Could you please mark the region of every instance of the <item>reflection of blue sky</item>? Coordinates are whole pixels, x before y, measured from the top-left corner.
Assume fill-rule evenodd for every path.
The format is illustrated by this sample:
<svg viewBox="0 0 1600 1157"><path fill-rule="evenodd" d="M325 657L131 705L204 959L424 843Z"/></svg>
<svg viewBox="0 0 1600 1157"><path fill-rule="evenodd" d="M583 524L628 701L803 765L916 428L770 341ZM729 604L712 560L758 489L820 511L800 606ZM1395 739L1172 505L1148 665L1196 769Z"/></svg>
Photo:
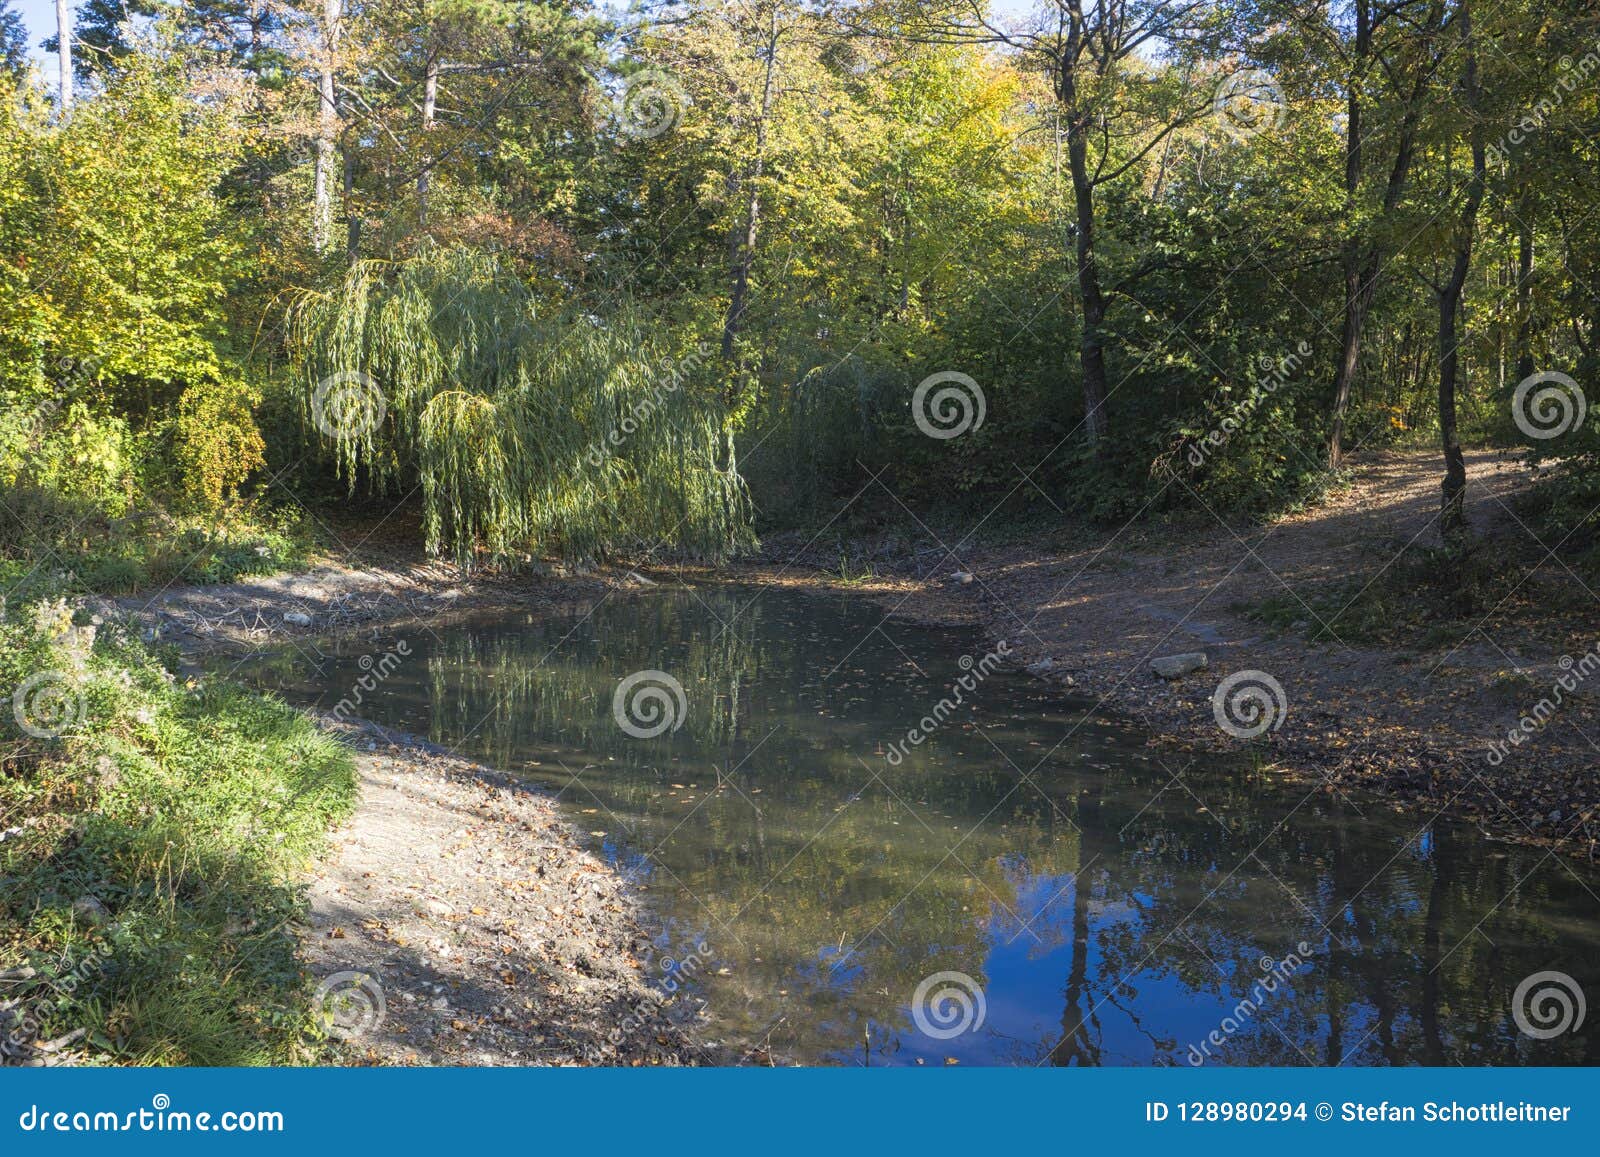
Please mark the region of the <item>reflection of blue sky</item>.
<svg viewBox="0 0 1600 1157"><path fill-rule="evenodd" d="M1077 1017L1067 1010L1067 987L1073 964L1073 916L1075 883L1071 875L1036 875L1021 881L1017 894L1019 920L995 906L988 926L986 951L981 960L940 962L941 967L968 971L985 989L986 1015L982 1030L943 1040L925 1035L915 1027L909 1004L903 1008L903 1024L891 1047L878 1056L889 1063L934 1066L1050 1063L1050 1052ZM1102 1065L1187 1065L1189 1045L1202 1041L1230 1015L1257 977L1243 974L1237 958L1217 959L1216 983L1197 990L1159 962L1118 979L1098 945L1123 938L1138 943L1139 906L1133 902L1087 899L1088 934L1083 970L1086 981L1078 1006L1089 1019L1087 1037ZM1265 999L1260 1012L1219 1048L1214 1046L1212 1064L1248 1063L1247 1037L1265 1033L1280 1041L1272 1025L1288 1028L1295 998L1292 985ZM1351 1044L1362 1040L1372 1028L1375 1013L1364 1005L1349 1006L1345 1031ZM870 980L859 969L837 968L830 977L832 984ZM1303 967L1293 984L1317 984L1315 962ZM859 1063L859 1056L834 1058L845 1063Z"/></svg>

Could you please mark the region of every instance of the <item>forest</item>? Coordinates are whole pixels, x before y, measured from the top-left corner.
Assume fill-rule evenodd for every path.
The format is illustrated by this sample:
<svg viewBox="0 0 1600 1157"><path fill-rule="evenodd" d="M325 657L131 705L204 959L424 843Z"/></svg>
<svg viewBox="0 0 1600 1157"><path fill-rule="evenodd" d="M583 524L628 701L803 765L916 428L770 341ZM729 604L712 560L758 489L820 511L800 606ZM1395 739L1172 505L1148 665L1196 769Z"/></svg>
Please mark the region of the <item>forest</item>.
<svg viewBox="0 0 1600 1157"><path fill-rule="evenodd" d="M1600 11L1588 0L641 0L625 6L557 0L0 0L0 685L16 709L0 722L1 1038L28 1020L30 1049L134 1063L245 1064L326 1058L293 937L305 866L362 804L349 743L281 697L194 670L165 601L196 589L401 557L446 594L607 575L642 589L684 574L782 584L810 566L832 589L941 607L971 587L978 619L1032 671L1164 735L1186 735L1180 679L1253 660L1289 684L1290 727L1223 732L1234 756L1317 768L1328 791L1391 793L1593 855L1600 807L1586 735L1532 775L1516 768L1552 720L1593 719L1548 684L1591 675L1600 557L1600 288ZM611 671L521 666L502 639L436 638L418 690L452 749L549 772L545 728L577 764L610 746ZM985 831L977 879L1009 914L1037 882L1008 858L1030 847L1055 881L1122 852L1095 817L1146 813L1058 783L1012 833ZM710 598L691 691L717 703L713 736L743 763L756 672L802 662ZM787 835L725 819L732 848L668 860L734 926ZM1487 1019L1451 1035L1430 970L1417 1038L1384 1006L1383 1060L1526 1062ZM1146 934L1089 911L1088 885L1055 933L1076 954L1058 1063L1101 1063L1083 938L1103 926L1132 967ZM1468 895L1460 874L1363 920L1373 933L1419 921L1433 961L1450 903L1490 905L1500 877ZM1216 836L1176 817L1127 877L1161 876ZM641 821L687 771L596 787L595 803ZM1338 1063L1343 1015L1297 1005L1289 1036ZM340 625L344 603L302 597L270 608L273 630ZM1332 971L1382 1005L1383 960L1343 945ZM870 1064L923 963L911 958L864 1032ZM840 824L837 857L819 881L870 871L855 855L887 826ZM1384 857L1340 838L1328 877L1341 889ZM828 745L802 728L781 765L808 783ZM862 1028L830 1004L829 1058L861 1048ZM1378 534L1362 518L1405 492L1409 520ZM64 994L58 982L97 950L116 962ZM872 897L879 923L902 916L898 876ZM246 628L253 606L210 614L199 634ZM672 668L646 641L627 647L629 668ZM802 963L829 929L785 929ZM843 646L827 679L873 669ZM1322 859L1276 845L1284 876ZM1595 1036L1542 1063L1594 1061ZM1096 616L1133 651L1085 640ZM1200 722L1213 736L1211 681L1201 675ZM1443 692L1430 681L1451 661L1469 671ZM1283 1064L1268 1036L1240 1051ZM986 809L952 786L951 811ZM791 982L775 947L769 988ZM1464 857L1465 829L1434 842ZM870 761L905 725L860 747Z"/></svg>
<svg viewBox="0 0 1600 1157"><path fill-rule="evenodd" d="M455 0L374 4L92 2L79 13L66 85L30 81L21 36L7 23L3 223L6 556L50 550L92 584L134 584L146 559L119 526L136 509L159 539L231 541L305 503L413 499L423 509L427 550L467 563L653 552L720 558L774 529L810 526L873 477L913 509L1050 503L1112 524L1178 506L1267 514L1317 500L1354 450L1400 444L1437 450L1445 530L1459 524L1462 444L1522 447L1551 468L1538 513L1574 555L1592 541L1594 428L1580 421L1596 358L1596 127L1600 26L1585 5L1164 3L1057 4L1006 14L973 4L677 4L609 17L582 5ZM965 377L920 399L940 435L969 420L970 437L927 437L913 419L914 387L938 372Z"/></svg>

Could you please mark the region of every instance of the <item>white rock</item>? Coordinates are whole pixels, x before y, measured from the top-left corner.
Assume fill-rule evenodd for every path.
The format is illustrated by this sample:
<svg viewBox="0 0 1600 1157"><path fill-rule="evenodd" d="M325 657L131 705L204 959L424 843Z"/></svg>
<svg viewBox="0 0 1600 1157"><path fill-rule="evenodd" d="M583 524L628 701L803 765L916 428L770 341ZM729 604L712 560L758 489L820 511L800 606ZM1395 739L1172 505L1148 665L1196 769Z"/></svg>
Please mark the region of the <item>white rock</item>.
<svg viewBox="0 0 1600 1157"><path fill-rule="evenodd" d="M1192 672L1204 669L1207 665L1207 655L1202 652L1192 652L1154 658L1150 665L1157 675L1169 680L1177 679Z"/></svg>
<svg viewBox="0 0 1600 1157"><path fill-rule="evenodd" d="M310 616L303 612L285 612L283 618L283 622L293 625L305 626L311 624L312 620Z"/></svg>

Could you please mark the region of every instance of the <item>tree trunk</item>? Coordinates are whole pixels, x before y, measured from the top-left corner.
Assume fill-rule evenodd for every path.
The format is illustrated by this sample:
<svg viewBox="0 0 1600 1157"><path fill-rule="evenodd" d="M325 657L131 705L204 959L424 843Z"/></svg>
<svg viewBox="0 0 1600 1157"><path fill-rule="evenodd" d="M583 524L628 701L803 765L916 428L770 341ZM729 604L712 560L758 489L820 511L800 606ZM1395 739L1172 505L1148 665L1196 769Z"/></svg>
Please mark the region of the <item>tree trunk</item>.
<svg viewBox="0 0 1600 1157"><path fill-rule="evenodd" d="M1070 42L1061 62L1057 96L1066 115L1068 164L1075 206L1077 278L1083 316L1078 347L1085 415L1084 423L1088 442L1102 448L1109 428L1106 414L1107 384L1103 344L1103 329L1106 307L1096 260L1094 183L1088 169L1086 117L1077 104L1075 45Z"/></svg>
<svg viewBox="0 0 1600 1157"><path fill-rule="evenodd" d="M355 149L347 144L343 150L343 202L346 226L346 255L349 261L354 262L359 259L361 239L362 221L360 211L356 204L354 191L355 179Z"/></svg>
<svg viewBox="0 0 1600 1157"><path fill-rule="evenodd" d="M1518 324L1516 334L1516 372L1519 382L1534 374L1535 366L1531 345L1532 331L1532 280L1534 265L1533 235L1530 221L1531 207L1525 199L1520 207L1524 211L1519 215L1518 256L1516 295L1518 314Z"/></svg>
<svg viewBox="0 0 1600 1157"><path fill-rule="evenodd" d="M317 253L325 252L330 242L332 227L332 187L337 117L335 82L335 55L338 43L342 0L324 0L322 26L322 41L318 83L318 120L314 180L312 238Z"/></svg>
<svg viewBox="0 0 1600 1157"><path fill-rule="evenodd" d="M724 360L733 360L747 305L749 285L759 234L760 204L760 183L764 170L778 56L779 25L777 3L772 3L760 111L756 133L755 154L745 174L746 210L742 227L735 230L732 240L732 282L729 305L724 324L721 351Z"/></svg>
<svg viewBox="0 0 1600 1157"><path fill-rule="evenodd" d="M1364 323L1377 290L1377 279L1383 265L1383 250L1376 238L1363 238L1359 233L1346 242L1346 291L1344 333L1340 361L1336 371L1334 408L1329 443L1329 466L1337 468L1341 462L1346 414L1359 362ZM1360 87L1373 54L1370 0L1357 0L1355 7L1357 22L1353 69L1347 94L1346 159L1346 213L1350 219L1356 216L1363 167ZM1397 130L1394 160L1389 170L1376 227L1393 218L1407 186L1410 165L1415 153L1423 103L1434 69L1423 56L1410 93L1401 98L1404 110ZM1425 46L1430 44L1442 18L1442 5L1436 4L1429 11L1428 19L1420 31ZM1352 267L1361 270L1355 279L1350 278Z"/></svg>
<svg viewBox="0 0 1600 1157"><path fill-rule="evenodd" d="M440 70L438 54L430 52L426 67L421 115L424 146L421 170L417 178L418 212L418 224L426 224L432 172L433 158L426 145L428 134L432 131L436 116Z"/></svg>
<svg viewBox="0 0 1600 1157"><path fill-rule="evenodd" d="M1451 279L1439 296L1439 326L1440 372L1438 390L1439 425L1445 465L1440 533L1448 540L1459 535L1465 528L1464 500L1466 484L1464 457L1458 438L1456 405L1457 353L1457 318L1468 261L1467 244L1458 250Z"/></svg>
<svg viewBox="0 0 1600 1157"><path fill-rule="evenodd" d="M1440 434L1446 470L1442 486L1441 532L1447 542L1459 536L1466 527L1464 504L1466 484L1464 457L1458 438L1456 404L1458 352L1457 322L1465 282L1469 271L1476 222L1486 180L1486 152L1479 109L1476 55L1472 40L1470 4L1463 0L1457 15L1465 48L1462 85L1471 122L1472 175L1458 221L1455 252L1450 275L1439 294L1439 335L1440 369L1438 396Z"/></svg>
<svg viewBox="0 0 1600 1157"><path fill-rule="evenodd" d="M1340 357L1336 367L1328 456L1330 469L1338 469L1342 463L1344 427L1355 376L1359 367L1361 336L1376 270L1374 262L1373 277L1365 277L1361 238L1354 234L1344 243L1342 258L1345 285ZM1363 167L1362 144L1362 90L1371 43L1370 8L1368 0L1356 0L1354 7L1356 25L1351 72L1347 82L1345 141L1345 211L1347 226L1353 228Z"/></svg>
<svg viewBox="0 0 1600 1157"><path fill-rule="evenodd" d="M1340 358L1336 368L1335 393L1328 457L1330 469L1338 469L1342 463L1345 422L1353 386L1359 367L1361 342L1366 316L1375 292L1377 261L1376 254L1370 254L1365 264L1361 261L1358 243L1352 245L1345 258L1345 303Z"/></svg>
<svg viewBox="0 0 1600 1157"><path fill-rule="evenodd" d="M59 85L60 112L63 120L70 114L73 104L73 19L69 0L55 0L58 25L58 55L60 72Z"/></svg>

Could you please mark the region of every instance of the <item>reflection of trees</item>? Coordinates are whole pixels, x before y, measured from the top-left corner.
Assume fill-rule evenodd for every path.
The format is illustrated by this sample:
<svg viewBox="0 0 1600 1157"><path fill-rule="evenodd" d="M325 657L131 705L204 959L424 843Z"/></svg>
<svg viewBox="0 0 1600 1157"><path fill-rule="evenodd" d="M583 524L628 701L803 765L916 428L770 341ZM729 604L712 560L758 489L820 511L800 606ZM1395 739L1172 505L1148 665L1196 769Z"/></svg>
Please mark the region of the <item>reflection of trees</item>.
<svg viewBox="0 0 1600 1157"><path fill-rule="evenodd" d="M1043 1043L1055 1063L1094 1063L1106 1039L1150 1038L1149 1062L1186 1064L1187 1045L1204 1031L1172 1035L1170 1045L1146 1026L1155 1018L1142 1008L1137 1026L1123 993L1176 981L1194 1004L1215 1006L1218 1024L1262 977L1258 957L1281 958L1303 940L1311 944L1310 967L1279 988L1219 1051L1216 1064L1578 1063L1594 1055L1592 1032L1538 1043L1518 1033L1511 1019L1510 998L1519 980L1536 971L1557 967L1581 979L1590 965L1581 953L1598 945L1591 897L1559 864L1534 873L1543 853L1522 848L1494 851L1444 825L1432 825L1413 840L1414 829L1381 814L1355 815L1349 803L1319 795L1280 825L1295 799L1262 792L1242 776L1228 780L1206 777L1196 789L1224 825L1196 815L1195 800L1184 792L1150 807L1128 831L1112 872L1102 902L1129 897L1138 917L1088 918L1073 896L1074 955L1065 980L1062 1039ZM1075 940L1085 933L1101 957L1100 974L1083 977ZM1085 829L1115 832L1126 819L1109 811Z"/></svg>
<svg viewBox="0 0 1600 1157"><path fill-rule="evenodd" d="M1562 968L1582 980L1599 944L1590 895L1556 863L1534 872L1540 853L1488 847L1444 825L1422 833L1382 811L1361 816L1339 796L1301 797L1234 767L1195 765L1177 783L1125 725L1100 720L1077 727L1048 688L1001 679L896 767L882 755L949 685L963 641L908 631L895 639L925 670L922 675L894 647L865 646L824 679L878 621L877 611L769 592L761 598L660 593L604 604L584 622L481 622L411 642L418 655L374 698L373 715L413 726L557 787L622 860L648 869L677 944L703 935L729 974L701 973L723 1032L752 1041L786 1015L771 1044L800 1056L858 1060L865 1035L877 1060L914 1038L907 1002L920 979L940 970L962 971L987 984L994 953L1024 934L1029 968L1051 970L1060 1006L1039 1021L1040 1037L985 1056L1054 1064L1183 1063L1188 1048L1251 992L1263 955L1277 960L1308 941L1310 967L1278 989L1219 1051L1218 1063L1561 1063L1593 1058L1595 1032L1536 1043L1516 1033L1508 1002L1517 982L1533 971ZM612 719L612 693L623 676L654 667L681 681L689 707L682 727L650 741L631 738ZM324 667L322 686L347 687L367 646ZM1028 770L1069 735L1023 785L1010 762Z"/></svg>
<svg viewBox="0 0 1600 1157"><path fill-rule="evenodd" d="M959 862L946 854L1013 785L1012 771L964 721L893 768L880 753L928 709L928 682L891 650L822 679L877 619L854 625L774 613L769 604L712 603L726 630L688 596L633 600L621 612L605 606L558 648L553 645L567 628L491 626L453 632L426 651L432 738L449 743L471 733L473 751L502 766L525 770L555 786L592 821L658 866L653 886L678 896L672 907L687 924L696 921L732 974L705 980L719 1014L752 1036L774 1018L775 994L787 989L800 1023L773 1036L776 1048L799 1039L809 1055L859 1056L864 1031L872 1034L875 1052L909 1027L907 1000L923 976L947 968L982 977L989 913L1016 908L1014 886L1003 865L1018 854L1038 871L1071 864L1076 839L1037 795L1019 793L960 845ZM667 671L682 683L689 709L681 729L647 741L626 735L612 718L612 695L620 677L648 667Z"/></svg>

